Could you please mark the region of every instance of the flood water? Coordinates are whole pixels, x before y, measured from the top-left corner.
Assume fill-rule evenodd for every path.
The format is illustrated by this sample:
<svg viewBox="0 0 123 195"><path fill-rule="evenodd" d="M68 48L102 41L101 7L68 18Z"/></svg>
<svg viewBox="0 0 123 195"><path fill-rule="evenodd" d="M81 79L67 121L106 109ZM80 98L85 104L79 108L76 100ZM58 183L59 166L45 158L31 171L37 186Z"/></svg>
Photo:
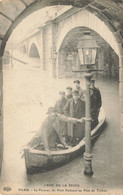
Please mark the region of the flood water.
<svg viewBox="0 0 123 195"><path fill-rule="evenodd" d="M4 123L4 157L1 182L3 186L9 185L10 186L14 184L15 189L31 186L29 187L40 186L47 184L61 184L65 185L74 184L79 185L80 188L97 188L101 189L122 188L123 184L123 136L120 132L119 121L119 82L108 79L97 79L96 84L100 90L102 95L103 105L106 113L107 125L103 132L98 139L92 149L93 157L93 169L94 175L91 177L84 176L83 172L84 170L84 165L83 156L81 156L72 161L68 164L64 166L51 171L28 176L26 174L24 159L21 157L20 153L21 147L27 143L35 132L40 126L46 115L47 108L53 105L58 98L58 91L63 90L68 86L73 86L73 79L55 79L51 78L47 71L42 71L36 64L36 62L25 65L15 61L13 67L8 66L4 66L3 71L3 101ZM80 78L80 80L84 88L84 78Z"/></svg>

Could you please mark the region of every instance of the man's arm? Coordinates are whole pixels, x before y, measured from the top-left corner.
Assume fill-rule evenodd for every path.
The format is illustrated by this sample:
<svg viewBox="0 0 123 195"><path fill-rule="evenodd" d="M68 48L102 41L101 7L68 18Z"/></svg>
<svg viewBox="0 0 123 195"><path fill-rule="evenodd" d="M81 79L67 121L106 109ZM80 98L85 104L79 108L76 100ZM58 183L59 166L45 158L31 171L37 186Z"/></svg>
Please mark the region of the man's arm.
<svg viewBox="0 0 123 195"><path fill-rule="evenodd" d="M66 116L59 114L57 114L57 116L60 121L69 122L75 124L78 122L83 122L84 120L84 118L79 119L75 118L66 117Z"/></svg>

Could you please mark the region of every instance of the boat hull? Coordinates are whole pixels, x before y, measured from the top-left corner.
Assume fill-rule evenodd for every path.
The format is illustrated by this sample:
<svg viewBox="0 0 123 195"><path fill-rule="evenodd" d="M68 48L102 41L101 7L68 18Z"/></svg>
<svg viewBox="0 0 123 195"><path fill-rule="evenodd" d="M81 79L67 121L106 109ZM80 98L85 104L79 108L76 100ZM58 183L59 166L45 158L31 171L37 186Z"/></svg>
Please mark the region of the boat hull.
<svg viewBox="0 0 123 195"><path fill-rule="evenodd" d="M82 155L85 149L85 143L84 139L76 146L66 150L56 151L51 151L49 156L46 151L37 150L33 149L24 150L24 154L25 160L26 170L28 174L32 174L46 171L54 169L64 165L69 162L73 159L81 154ZM105 124L105 115L100 121L96 128L95 129L91 131L91 135L92 143L94 143L94 141L100 134L100 132L105 128L103 128Z"/></svg>

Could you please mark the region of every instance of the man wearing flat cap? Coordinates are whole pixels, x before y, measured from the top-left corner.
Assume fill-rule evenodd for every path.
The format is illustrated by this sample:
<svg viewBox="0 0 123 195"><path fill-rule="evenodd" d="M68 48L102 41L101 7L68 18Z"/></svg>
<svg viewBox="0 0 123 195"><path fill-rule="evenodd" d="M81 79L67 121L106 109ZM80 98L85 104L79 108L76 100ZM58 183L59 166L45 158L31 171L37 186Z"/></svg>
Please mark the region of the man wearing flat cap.
<svg viewBox="0 0 123 195"><path fill-rule="evenodd" d="M73 99L69 100L66 105L64 111L65 109L65 116L68 116L73 118L82 119L80 118L85 117L85 102L80 99L80 95L78 90L74 90L73 93ZM84 124L76 123L77 124L72 124L68 123L68 136L74 139L75 141L76 139L81 140L84 136Z"/></svg>
<svg viewBox="0 0 123 195"><path fill-rule="evenodd" d="M95 80L93 79L91 79L91 86L90 84L91 95L90 100L91 98L91 110L92 124L92 130L98 123L98 118L100 109L102 105L102 101L101 94L99 89L95 87Z"/></svg>
<svg viewBox="0 0 123 195"><path fill-rule="evenodd" d="M84 100L84 97L82 88L80 86L80 81L78 80L74 80L73 84L74 82L74 90L78 90L79 91L80 99Z"/></svg>
<svg viewBox="0 0 123 195"><path fill-rule="evenodd" d="M55 105L55 109L56 109L58 114L64 114L64 108L67 102L67 100L65 96L65 92L63 91L59 91L59 98L56 103ZM62 134L64 137L65 140L65 136L67 135L67 123L62 121L60 121L60 126Z"/></svg>
<svg viewBox="0 0 123 195"><path fill-rule="evenodd" d="M67 87L66 90L66 99L68 100L73 98L72 92L72 88L71 87Z"/></svg>
<svg viewBox="0 0 123 195"><path fill-rule="evenodd" d="M48 115L42 124L40 128L36 134L28 144L27 147L32 148L34 148L38 146L42 143L43 143L44 149L45 150L49 152L50 148L55 147L56 143L60 143L66 148L68 148L67 144L63 141L60 127L59 122L62 121L67 122L71 122L72 124L76 124L78 121L78 123L82 123L84 119L79 119L67 117L63 115L57 113L57 111L54 107L50 107L47 113Z"/></svg>
<svg viewBox="0 0 123 195"><path fill-rule="evenodd" d="M55 107L58 113L60 114L64 114L64 108L67 102L67 100L65 96L65 92L63 91L59 91L59 98L56 102Z"/></svg>

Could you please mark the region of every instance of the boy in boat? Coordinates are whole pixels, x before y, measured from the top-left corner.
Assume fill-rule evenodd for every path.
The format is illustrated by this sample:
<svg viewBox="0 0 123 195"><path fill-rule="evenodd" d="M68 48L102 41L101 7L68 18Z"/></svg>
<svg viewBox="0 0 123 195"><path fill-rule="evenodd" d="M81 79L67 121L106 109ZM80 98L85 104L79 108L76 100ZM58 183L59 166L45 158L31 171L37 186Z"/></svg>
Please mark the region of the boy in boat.
<svg viewBox="0 0 123 195"><path fill-rule="evenodd" d="M66 99L68 100L73 98L72 92L72 88L71 87L67 87L66 90Z"/></svg>
<svg viewBox="0 0 123 195"><path fill-rule="evenodd" d="M57 110L58 114L64 114L64 108L67 102L67 100L65 96L65 92L63 91L59 91L59 95L60 97L58 101L57 101L55 105L55 109Z"/></svg>
<svg viewBox="0 0 123 195"><path fill-rule="evenodd" d="M40 129L39 130L29 143L28 142L27 148L34 148L38 146L42 143L43 143L44 149L45 150L49 152L50 150L50 148L55 147L56 143L61 143L65 148L69 148L69 146L64 142L61 131L60 126L60 121L69 122L73 124L80 123L81 123L85 120L83 118L79 119L67 117L63 115L57 113L57 111L54 107L50 107L47 112L48 116L44 121Z"/></svg>
<svg viewBox="0 0 123 195"><path fill-rule="evenodd" d="M55 105L55 109L56 109L58 114L64 114L64 108L67 102L67 100L65 96L65 92L64 91L60 91L59 94L60 98L59 99L56 103ZM60 123L60 127L63 137L63 138L65 142L65 137L67 134L67 123L62 121L58 122Z"/></svg>
<svg viewBox="0 0 123 195"><path fill-rule="evenodd" d="M95 80L93 79L92 78L90 87L91 99L91 111L92 123L92 127L91 127L92 129L96 127L98 123L98 118L101 106L102 106L102 102L100 90L99 89L95 87Z"/></svg>
<svg viewBox="0 0 123 195"><path fill-rule="evenodd" d="M85 102L80 99L80 95L78 90L74 90L73 93L73 99L70 99L67 103L64 110L65 112L65 116L74 117L72 118L82 119L80 118L85 117ZM77 144L74 142L78 141L77 142L81 140L84 136L85 129L84 128L84 124L76 123L77 124L72 124L68 123L68 135L70 139L70 143L72 140L73 144Z"/></svg>
<svg viewBox="0 0 123 195"><path fill-rule="evenodd" d="M84 100L84 97L82 88L80 86L80 81L78 80L76 80L72 83L74 83L74 90L78 90L79 91L80 99L83 100Z"/></svg>

